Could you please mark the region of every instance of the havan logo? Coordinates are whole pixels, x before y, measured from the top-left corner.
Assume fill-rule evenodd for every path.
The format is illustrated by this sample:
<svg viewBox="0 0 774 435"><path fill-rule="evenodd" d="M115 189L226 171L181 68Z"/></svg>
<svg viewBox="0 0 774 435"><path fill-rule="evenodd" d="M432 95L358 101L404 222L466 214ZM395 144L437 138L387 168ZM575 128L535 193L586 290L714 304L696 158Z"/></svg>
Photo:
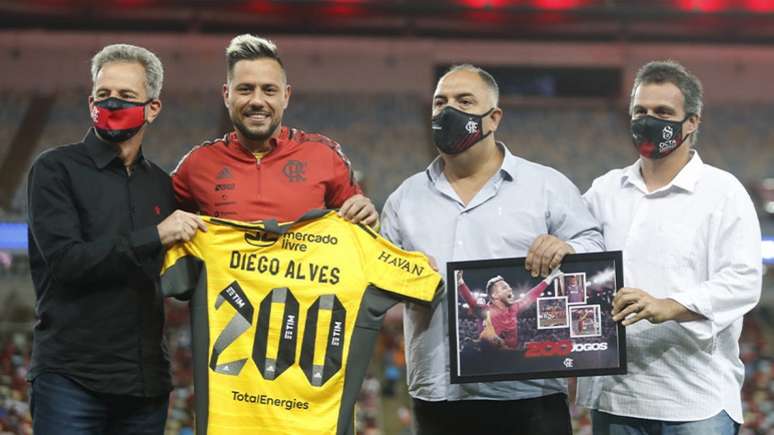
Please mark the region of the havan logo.
<svg viewBox="0 0 774 435"><path fill-rule="evenodd" d="M378 260L382 261L394 267L417 276L422 276L424 270L424 266L412 262L405 258L395 256L383 250L378 256Z"/></svg>

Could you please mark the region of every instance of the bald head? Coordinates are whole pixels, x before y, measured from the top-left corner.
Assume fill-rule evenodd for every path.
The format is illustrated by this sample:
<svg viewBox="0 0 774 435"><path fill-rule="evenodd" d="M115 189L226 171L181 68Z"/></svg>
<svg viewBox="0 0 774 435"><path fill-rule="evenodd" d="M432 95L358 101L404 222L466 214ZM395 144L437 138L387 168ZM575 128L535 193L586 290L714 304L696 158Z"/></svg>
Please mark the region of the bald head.
<svg viewBox="0 0 774 435"><path fill-rule="evenodd" d="M459 64L451 67L439 80L436 89L436 93L442 82L451 77L469 82L473 85L477 85L477 81L486 88L490 103L489 107L497 107L499 103L499 87L493 76L483 69L471 64Z"/></svg>
<svg viewBox="0 0 774 435"><path fill-rule="evenodd" d="M497 84L491 76L481 69L470 65L461 65L451 69L439 79L433 97L432 112L434 145L445 155L461 154L469 148L476 148L485 153L497 152L494 134L504 113L498 106L498 93ZM474 122L477 127L472 127L464 122ZM440 124L452 122L445 127ZM475 144L486 144L480 146Z"/></svg>

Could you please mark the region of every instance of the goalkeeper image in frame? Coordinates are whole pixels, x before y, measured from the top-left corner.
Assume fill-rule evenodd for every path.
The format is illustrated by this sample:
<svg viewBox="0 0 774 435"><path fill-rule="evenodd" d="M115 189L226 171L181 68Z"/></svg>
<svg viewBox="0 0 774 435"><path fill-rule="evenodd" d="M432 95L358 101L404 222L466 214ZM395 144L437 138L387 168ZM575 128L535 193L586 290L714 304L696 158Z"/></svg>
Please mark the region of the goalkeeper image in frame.
<svg viewBox="0 0 774 435"><path fill-rule="evenodd" d="M524 258L460 261L447 264L448 287L449 359L451 384L607 375L626 372L625 332L620 324L612 320L612 300L623 279L620 251L569 255L547 278L533 277L523 269ZM556 285L574 274L585 288L586 304L570 304L568 294L558 291L568 286Z"/></svg>
<svg viewBox="0 0 774 435"><path fill-rule="evenodd" d="M508 282L502 276L497 275L488 280L486 287L489 302L484 305L479 303L466 284L461 270L457 272L457 290L462 298L466 301L472 314L481 320L482 326L478 341L482 349L514 350L518 349L518 321L519 313L533 305L546 288L557 278L563 276L563 272L557 267L545 278L521 297L517 298Z"/></svg>

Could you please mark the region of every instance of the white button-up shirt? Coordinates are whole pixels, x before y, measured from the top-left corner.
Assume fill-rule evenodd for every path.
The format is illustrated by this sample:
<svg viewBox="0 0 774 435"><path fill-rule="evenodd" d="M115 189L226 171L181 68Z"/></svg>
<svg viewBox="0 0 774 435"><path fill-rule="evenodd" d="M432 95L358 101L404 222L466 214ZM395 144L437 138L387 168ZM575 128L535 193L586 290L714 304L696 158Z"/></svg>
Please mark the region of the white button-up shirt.
<svg viewBox="0 0 774 435"><path fill-rule="evenodd" d="M743 421L740 392L744 375L738 344L744 315L756 305L760 297L762 278L761 236L759 223L752 201L742 185L733 175L703 163L695 150L689 162L668 185L649 193L640 172L640 160L625 169L614 170L596 179L584 197L592 213L602 225L607 250L623 250L624 286L639 288L658 298L671 298L707 319L687 322L670 321L656 325L644 320L626 328L628 373L624 375L578 379L577 404L611 414L668 421L694 421L708 418L724 410L737 422Z"/></svg>
<svg viewBox="0 0 774 435"><path fill-rule="evenodd" d="M577 188L565 177L557 171L512 155L503 144L497 143L505 156L500 169L467 205L463 203L443 173L443 161L439 157L423 172L410 177L388 198L382 213L382 232L385 237L404 249L421 251L435 258L442 274L446 273L446 262L453 261L517 257L524 257L536 237L543 234L552 234L567 242L578 252L599 251L603 248L601 235L597 224L587 209ZM429 401L456 400L508 400L534 398L556 393L566 393L566 381L559 379L543 379L450 385L449 364L448 309L445 299L433 312L421 304L406 304L404 323L409 392L412 397Z"/></svg>

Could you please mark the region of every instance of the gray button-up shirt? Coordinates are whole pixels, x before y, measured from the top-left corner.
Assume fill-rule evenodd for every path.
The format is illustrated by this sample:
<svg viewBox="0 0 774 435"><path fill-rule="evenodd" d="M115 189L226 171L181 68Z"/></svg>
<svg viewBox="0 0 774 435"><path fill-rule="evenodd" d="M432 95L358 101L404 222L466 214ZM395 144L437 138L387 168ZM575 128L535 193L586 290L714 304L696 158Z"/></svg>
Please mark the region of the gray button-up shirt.
<svg viewBox="0 0 774 435"><path fill-rule="evenodd" d="M587 209L576 186L558 171L512 155L502 143L497 144L506 153L501 168L466 206L462 202L443 173L443 161L437 157L425 171L408 178L388 199L382 212L382 234L403 249L421 251L435 258L442 274L446 273L446 263L450 261L523 257L537 236L548 233L568 242L578 252L598 251L604 249L602 236L597 223ZM423 305L409 304L405 308L404 324L409 390L411 397L429 401L483 399L505 400L524 399L566 392L566 381L559 379L460 384L451 385L449 371L448 318L447 302L443 301L433 312Z"/></svg>

